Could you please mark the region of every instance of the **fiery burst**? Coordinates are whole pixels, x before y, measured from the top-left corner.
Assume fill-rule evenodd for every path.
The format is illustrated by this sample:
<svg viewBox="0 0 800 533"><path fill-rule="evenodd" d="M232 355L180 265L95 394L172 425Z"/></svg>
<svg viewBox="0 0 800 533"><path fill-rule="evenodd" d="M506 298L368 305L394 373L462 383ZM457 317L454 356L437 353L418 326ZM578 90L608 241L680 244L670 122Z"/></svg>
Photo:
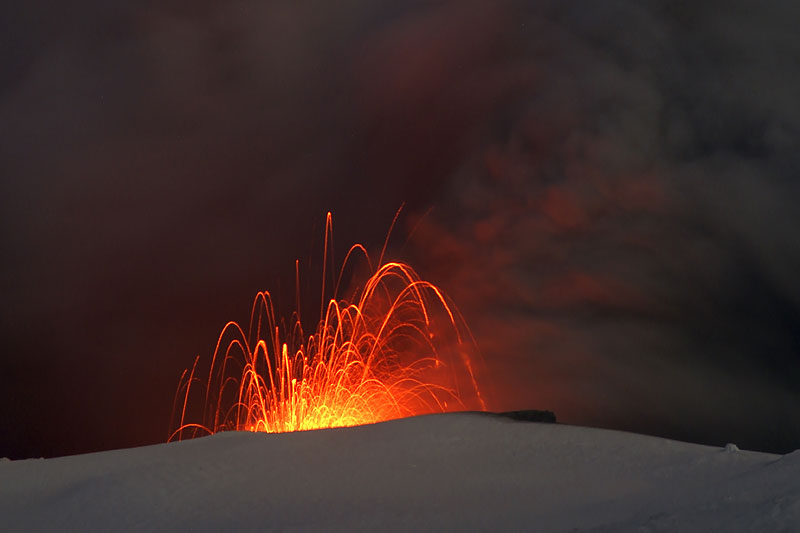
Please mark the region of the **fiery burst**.
<svg viewBox="0 0 800 533"><path fill-rule="evenodd" d="M463 320L436 286L421 279L409 265L396 262L382 263L383 255L362 288L355 290L350 299L337 299L336 294L346 263L356 251L362 254L369 266L369 257L363 246L353 245L343 263L333 298L321 306L321 318L314 333L305 338L298 311L294 311L291 328L277 321L269 292L259 292L254 299L247 334L237 322L228 322L220 334L205 383L204 415L200 423L186 422L190 394L200 381L196 375L198 360L182 375L175 402L183 395L179 423L169 440L228 430L280 432L360 425L421 414L472 409L486 410L476 380L471 359L476 350ZM326 257L331 220L328 214L325 239Z"/></svg>

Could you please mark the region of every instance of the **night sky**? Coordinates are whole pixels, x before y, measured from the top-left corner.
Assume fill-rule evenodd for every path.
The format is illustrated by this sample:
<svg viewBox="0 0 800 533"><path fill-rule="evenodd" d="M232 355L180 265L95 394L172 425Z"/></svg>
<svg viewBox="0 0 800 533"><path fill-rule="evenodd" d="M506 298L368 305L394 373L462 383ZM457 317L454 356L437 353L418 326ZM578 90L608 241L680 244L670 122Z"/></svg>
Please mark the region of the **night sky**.
<svg viewBox="0 0 800 533"><path fill-rule="evenodd" d="M0 457L45 457L164 442L178 379L197 355L210 358L221 327L229 320L247 321L254 292L271 290L283 315L293 308L296 258L304 280L317 279L326 211L332 211L337 257L356 241L378 251L396 211L405 205L389 247L389 258L404 260L450 295L468 321L485 361L481 374L490 410L552 409L562 422L627 430L704 443L780 452L800 448L800 42L798 2L609 0L264 2L80 1L5 3L0 9L0 341ZM316 304L320 297L309 280L302 288Z"/></svg>

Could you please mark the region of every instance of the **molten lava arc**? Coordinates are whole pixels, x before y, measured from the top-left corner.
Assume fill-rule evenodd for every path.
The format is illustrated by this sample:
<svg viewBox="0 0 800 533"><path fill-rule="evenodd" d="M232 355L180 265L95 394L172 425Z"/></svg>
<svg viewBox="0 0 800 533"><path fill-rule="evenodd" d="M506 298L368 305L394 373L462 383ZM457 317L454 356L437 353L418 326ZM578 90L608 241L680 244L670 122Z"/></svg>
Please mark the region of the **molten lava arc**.
<svg viewBox="0 0 800 533"><path fill-rule="evenodd" d="M360 425L415 415L469 409L486 409L477 385L471 357L477 352L465 323L437 286L421 279L410 266L395 261L378 265L361 289L356 290L350 299L329 299L314 333L306 337L296 311L290 329L277 322L270 293L259 291L254 300L247 332L235 322L229 322L221 331L205 383L197 377L197 362L183 373L176 397L176 409L181 395L180 420L169 441L227 430L282 432ZM197 383L205 385L202 421L187 422L190 399L197 397ZM347 257L359 250L370 261L362 245L355 245Z"/></svg>

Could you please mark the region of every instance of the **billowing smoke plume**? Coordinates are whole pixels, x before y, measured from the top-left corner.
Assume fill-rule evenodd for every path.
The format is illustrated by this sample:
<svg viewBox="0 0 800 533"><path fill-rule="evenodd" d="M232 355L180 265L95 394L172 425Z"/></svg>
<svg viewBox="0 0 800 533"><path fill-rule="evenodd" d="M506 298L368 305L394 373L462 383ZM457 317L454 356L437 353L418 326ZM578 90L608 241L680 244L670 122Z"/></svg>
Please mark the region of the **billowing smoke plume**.
<svg viewBox="0 0 800 533"><path fill-rule="evenodd" d="M800 86L796 65L800 44L787 21L799 22L795 6L760 14L742 6L613 2L582 2L518 15L508 31L521 50L508 63L529 65L538 78L531 90L499 104L484 133L483 146L465 159L449 181L441 209L423 220L417 233L423 242L417 261L436 269L473 326L504 409L533 405L553 408L569 421L610 425L714 442L727 436L757 445L795 447L800 433L800 286L796 276L800 262L799 226L800 108L795 102Z"/></svg>
<svg viewBox="0 0 800 533"><path fill-rule="evenodd" d="M56 454L163 440L177 376L196 354L209 354L219 328L230 318L244 320L254 291L275 289L288 309L294 301L294 259L319 261L324 211L333 210L337 249L355 239L379 247L395 209L406 201L406 236L398 232L394 251L451 294L471 325L484 355L496 408L552 408L564 420L774 449L796 447L800 441L800 301L797 191L800 137L798 12L793 3L717 2L470 2L199 2L189 10L173 2L85 2L40 11L26 4L1 19L12 62L0 75L0 186L3 370L0 374L0 415L6 455Z"/></svg>

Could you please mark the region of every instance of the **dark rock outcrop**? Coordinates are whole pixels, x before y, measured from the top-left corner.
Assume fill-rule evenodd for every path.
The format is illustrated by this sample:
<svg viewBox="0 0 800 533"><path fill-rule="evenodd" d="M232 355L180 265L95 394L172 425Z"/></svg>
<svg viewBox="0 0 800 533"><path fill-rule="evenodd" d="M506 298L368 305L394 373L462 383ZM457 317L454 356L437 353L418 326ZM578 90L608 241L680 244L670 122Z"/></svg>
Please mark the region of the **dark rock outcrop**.
<svg viewBox="0 0 800 533"><path fill-rule="evenodd" d="M517 421L530 422L555 423L557 422L555 413L548 410L515 410L517 411L512 411L497 413L492 413L493 415L512 419Z"/></svg>

